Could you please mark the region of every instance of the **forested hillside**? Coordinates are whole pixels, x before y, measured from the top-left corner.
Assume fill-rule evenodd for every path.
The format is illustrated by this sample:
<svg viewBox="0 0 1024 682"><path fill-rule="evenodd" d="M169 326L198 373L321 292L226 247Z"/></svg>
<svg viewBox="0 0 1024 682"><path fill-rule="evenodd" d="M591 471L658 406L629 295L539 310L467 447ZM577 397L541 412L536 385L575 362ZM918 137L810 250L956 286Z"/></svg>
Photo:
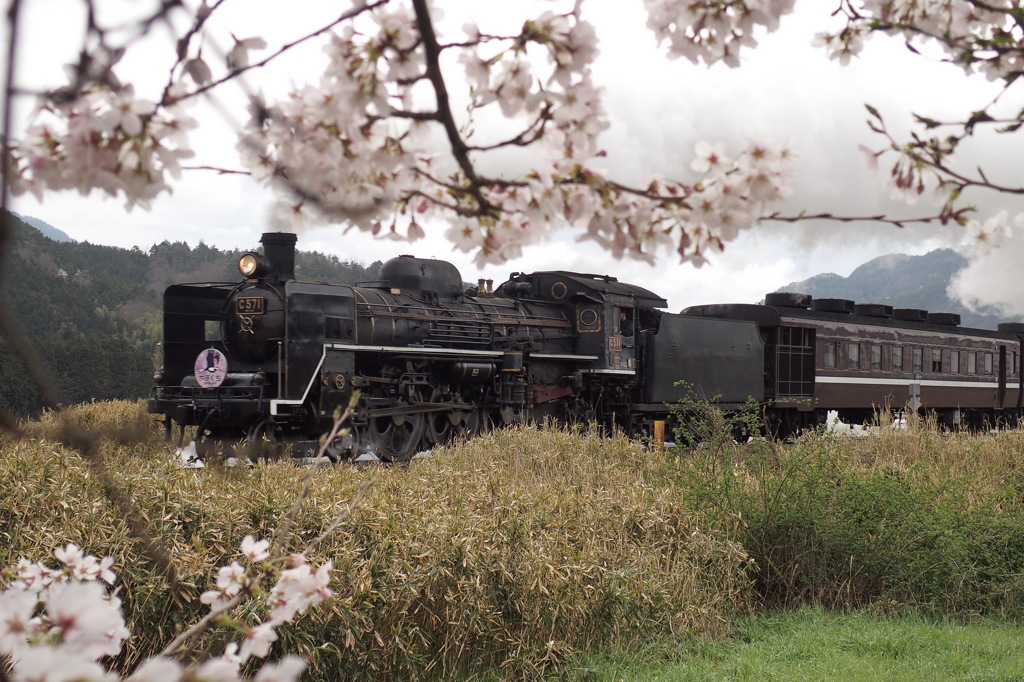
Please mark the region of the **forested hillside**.
<svg viewBox="0 0 1024 682"><path fill-rule="evenodd" d="M163 291L167 284L197 281L237 281L235 264L242 251L223 251L201 243L193 247L183 242L164 241L146 251L53 240L14 215L14 236L3 258L0 282L3 297L20 327L50 369L66 404L97 400L146 397L155 367L159 364L157 351L162 332L161 308ZM45 406L42 396L4 335L0 337L0 404L17 415L34 415ZM376 278L380 262L369 265L340 261L337 257L299 251L295 271L300 279L346 283ZM258 235L254 235L253 250L258 250Z"/></svg>

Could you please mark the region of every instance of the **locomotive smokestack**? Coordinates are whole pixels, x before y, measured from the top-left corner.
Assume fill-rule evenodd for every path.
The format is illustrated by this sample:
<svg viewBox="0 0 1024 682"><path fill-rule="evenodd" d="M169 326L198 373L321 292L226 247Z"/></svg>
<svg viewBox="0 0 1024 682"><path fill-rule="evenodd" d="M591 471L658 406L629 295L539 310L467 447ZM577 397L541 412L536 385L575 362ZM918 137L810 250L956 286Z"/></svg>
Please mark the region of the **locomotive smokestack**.
<svg viewBox="0 0 1024 682"><path fill-rule="evenodd" d="M275 277L280 281L294 279L295 255L295 246L297 239L297 235L293 233L275 232L269 232L262 235L261 241L269 270L269 277Z"/></svg>

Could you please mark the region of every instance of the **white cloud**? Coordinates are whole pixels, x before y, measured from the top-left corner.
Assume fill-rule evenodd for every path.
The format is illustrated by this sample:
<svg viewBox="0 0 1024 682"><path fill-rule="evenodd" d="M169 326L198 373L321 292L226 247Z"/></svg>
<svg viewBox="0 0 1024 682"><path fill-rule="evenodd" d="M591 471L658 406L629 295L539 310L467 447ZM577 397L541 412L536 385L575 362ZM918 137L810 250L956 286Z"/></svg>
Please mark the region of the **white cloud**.
<svg viewBox="0 0 1024 682"><path fill-rule="evenodd" d="M910 125L909 107L934 116L952 116L984 103L992 87L981 78L964 79L957 68L912 56L896 39L874 39L862 58L844 69L809 44L815 31L830 19L827 3L805 2L734 71L720 66L708 69L665 59L646 30L641 12L627 12L621 4L592 1L585 5L599 31L601 55L594 71L608 93L606 102L613 124L606 137L607 164L624 181L638 181L653 173L686 178L697 140L722 141L736 148L745 134L766 131L780 141L793 136L801 158L796 190L786 210L867 215L890 211L909 216L923 211L891 202L881 174L871 173L857 145L880 146L881 142L866 129L863 102L875 104L897 131ZM959 242L963 230L955 227L893 227L867 223L771 224L744 235L700 270L664 255L657 266L616 261L592 245L576 243L571 233L561 233L552 243L525 249L522 259L479 272L467 255L453 252L440 227L415 244L382 241L336 226L305 231L298 246L368 263L404 253L452 260L469 282L483 276L502 282L510 271L569 269L610 274L666 295L673 310L698 303L760 300L767 291L826 270L844 274L868 259L890 252L919 253ZM254 248L265 228L270 194L241 177L194 170L149 212L125 213L117 201L53 194L40 203L24 196L13 203L16 211L41 218L80 240L142 249L166 239L234 248ZM21 58L34 85L56 81L61 64L75 55L58 53L57 45L73 46L78 30L74 21L52 23L49 18L81 3L76 0L50 0L25 4L28 36ZM309 0L288 4L250 0L239 7L231 25L239 37L257 35L269 23L276 26L273 38L280 42L303 34L311 13L336 14L336 3ZM280 92L292 81L314 79L320 51L310 47L274 68L268 90ZM203 164L235 167L231 128L220 125L196 140ZM996 174L1016 168L1020 149L987 138L974 142L974 155ZM443 3L452 36L462 24L462 6L489 13L498 12L492 4ZM1003 197L978 197L981 218L1008 206ZM505 4L505 15L518 14L523 5ZM226 102L243 118L241 99ZM545 5L525 3L525 11ZM47 34L45 42L30 37Z"/></svg>

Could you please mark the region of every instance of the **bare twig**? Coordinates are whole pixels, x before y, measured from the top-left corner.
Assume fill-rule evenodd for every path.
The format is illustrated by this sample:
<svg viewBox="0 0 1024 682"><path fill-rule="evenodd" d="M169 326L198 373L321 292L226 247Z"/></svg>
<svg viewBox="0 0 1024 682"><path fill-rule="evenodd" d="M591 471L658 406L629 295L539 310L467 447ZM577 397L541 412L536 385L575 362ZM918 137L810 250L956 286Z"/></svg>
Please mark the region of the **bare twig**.
<svg viewBox="0 0 1024 682"><path fill-rule="evenodd" d="M270 549L270 564L282 564L285 560L283 553L284 543L294 524L303 503L308 496L312 481L325 458L327 448L331 441L341 433L352 416L359 397L356 391L345 411L335 418L331 431L322 441L315 461L304 478L303 487L296 499L291 512L285 521L279 528ZM253 578L248 586L229 600L212 606L210 612L186 630L180 633L162 649L161 655L166 656L174 654L202 634L216 625L221 617L258 592L260 588L269 576L269 571L265 570ZM334 532L358 509L367 490L371 487L372 483L368 481L360 487L348 505L322 534L307 544L302 553L308 553Z"/></svg>
<svg viewBox="0 0 1024 682"><path fill-rule="evenodd" d="M352 396L347 407L343 413L335 418L331 431L323 440L319 448L316 459L303 481L303 486L292 507L291 511L285 521L278 529L270 548L271 559L277 558L283 554L283 549L286 539L291 532L303 504L308 496L312 482L318 470L326 460L327 448L350 420L355 410L359 397L359 391L355 391Z"/></svg>

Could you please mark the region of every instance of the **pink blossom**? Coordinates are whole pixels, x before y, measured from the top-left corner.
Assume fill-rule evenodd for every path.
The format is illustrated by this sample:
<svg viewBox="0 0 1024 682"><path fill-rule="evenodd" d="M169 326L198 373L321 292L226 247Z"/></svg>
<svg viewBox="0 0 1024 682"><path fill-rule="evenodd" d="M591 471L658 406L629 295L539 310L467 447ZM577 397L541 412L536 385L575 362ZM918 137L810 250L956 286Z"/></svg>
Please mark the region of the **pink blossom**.
<svg viewBox="0 0 1024 682"><path fill-rule="evenodd" d="M0 654L11 654L27 643L32 627L31 623L37 602L35 595L27 591L16 589L8 589L0 594Z"/></svg>
<svg viewBox="0 0 1024 682"><path fill-rule="evenodd" d="M277 583L270 592L269 599L271 622L276 623L288 622L296 615L304 613L308 607L317 605L332 594L329 588L329 572L333 566L330 560L313 572L302 556L303 562L283 571ZM292 555L293 559L302 555Z"/></svg>
<svg viewBox="0 0 1024 682"><path fill-rule="evenodd" d="M249 65L249 50L257 50L264 49L268 46L264 38L256 37L241 39L232 36L235 42L233 47L226 56L226 61L229 69L234 70L245 68Z"/></svg>
<svg viewBox="0 0 1024 682"><path fill-rule="evenodd" d="M691 164L691 168L696 172L706 174L723 170L730 163L724 152L724 145L720 144L713 145L705 141L700 141L695 145L696 157Z"/></svg>
<svg viewBox="0 0 1024 682"><path fill-rule="evenodd" d="M249 629L245 633L239 652L240 659L243 663L253 656L263 658L267 656L273 643L277 641L278 637L275 631L275 623L268 622Z"/></svg>
<svg viewBox="0 0 1024 682"><path fill-rule="evenodd" d="M99 664L65 647L55 646L38 646L20 652L15 661L15 669L16 679L34 682L113 682L119 678L115 675L109 673Z"/></svg>
<svg viewBox="0 0 1024 682"><path fill-rule="evenodd" d="M12 586L16 588L29 591L37 594L43 592L56 579L61 577L59 572L53 571L41 563L30 562L23 558L18 561L16 569L18 579Z"/></svg>
<svg viewBox="0 0 1024 682"><path fill-rule="evenodd" d="M109 105L109 109L103 114L103 124L109 131L118 128L122 129L127 136L132 137L140 135L143 130L142 117L153 113L156 108L155 103L141 99L136 99L132 88L126 87L115 94Z"/></svg>
<svg viewBox="0 0 1024 682"><path fill-rule="evenodd" d="M196 57L185 62L183 69L185 74L189 76L197 85L203 85L213 80L212 72L208 64L200 57Z"/></svg>
<svg viewBox="0 0 1024 682"><path fill-rule="evenodd" d="M975 220L970 220L967 225L967 245L975 252L981 254L989 253L993 249L1003 245L1007 239L1011 237L1013 231L1009 224L1009 216L1007 210L1002 210L983 222ZM1018 216L1018 225L1022 217Z"/></svg>
<svg viewBox="0 0 1024 682"><path fill-rule="evenodd" d="M252 562L260 562L270 557L268 551L270 544L269 540L263 539L258 541L251 535L247 535L243 540L241 544L241 552Z"/></svg>
<svg viewBox="0 0 1024 682"><path fill-rule="evenodd" d="M80 548L75 543L68 543L64 549L59 548L54 551L54 556L67 566L72 567L82 562L84 555Z"/></svg>
<svg viewBox="0 0 1024 682"><path fill-rule="evenodd" d="M229 597L233 597L249 584L248 577L245 569L239 564L233 561L232 563L219 569L216 583L217 587Z"/></svg>
<svg viewBox="0 0 1024 682"><path fill-rule="evenodd" d="M116 655L120 650L122 641L131 634L126 628L120 609L120 601L109 599L105 589L95 582L72 582L64 585L50 596L46 604L46 613L51 624L51 631L59 635L61 642L71 651L92 660L105 656Z"/></svg>
<svg viewBox="0 0 1024 682"><path fill-rule="evenodd" d="M127 680L127 682L176 682L181 679L184 673L181 664L174 660L162 657L154 657L143 662Z"/></svg>
<svg viewBox="0 0 1024 682"><path fill-rule="evenodd" d="M190 678L204 682L237 682L239 679L239 664L221 657L208 659L197 666L190 672Z"/></svg>
<svg viewBox="0 0 1024 682"><path fill-rule="evenodd" d="M305 671L306 665L301 659L296 656L289 654L276 662L265 665L253 678L253 682L298 682L303 672Z"/></svg>

